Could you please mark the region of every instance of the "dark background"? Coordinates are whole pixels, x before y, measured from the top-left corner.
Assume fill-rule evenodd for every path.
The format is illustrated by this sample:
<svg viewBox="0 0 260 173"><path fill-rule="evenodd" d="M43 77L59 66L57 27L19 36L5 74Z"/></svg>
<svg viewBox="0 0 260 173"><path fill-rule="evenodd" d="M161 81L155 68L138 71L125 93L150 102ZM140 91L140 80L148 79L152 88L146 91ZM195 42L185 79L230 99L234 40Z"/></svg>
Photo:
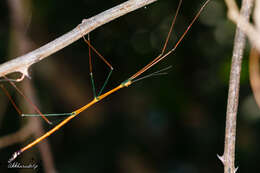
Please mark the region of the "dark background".
<svg viewBox="0 0 260 173"><path fill-rule="evenodd" d="M88 172L99 173L103 172L148 173L211 173L223 171L223 165L217 158L217 154L222 155L224 148L225 116L227 99L229 74L235 27L226 17L226 8L224 2L219 0L212 0L201 15L175 52L147 73L172 65L168 75L150 78L139 82L108 97L86 111L48 138L54 159L55 168L59 172ZM123 16L91 32L91 40L96 49L114 66L114 71L105 91L113 88L129 77L159 54L168 31L171 20L175 13L179 1L167 0L161 0L153 4ZM89 76L88 53L88 48L82 39L29 68L31 79L37 98L38 105L43 113L60 113L73 111L92 100L92 90ZM32 50L41 46L69 31L78 25L82 19L90 17L125 1L122 0L80 0L74 1L50 0L38 1L19 0L29 2L28 26L25 34L33 43ZM259 117L259 110L253 98L249 83L248 68L248 49L247 47L243 62L241 81L240 101L238 111L236 157L236 164L239 168L239 172L259 172L259 141L260 137L257 132L260 127ZM12 38L10 12L6 0L0 2L0 63L20 55L11 50L13 45ZM2 136L15 132L25 125L29 118L21 118L1 91L0 118L0 135ZM190 1L184 0L168 47L173 46L191 21L204 1ZM6 162L13 152L24 146L35 138L29 137L24 142L0 149L0 169L7 171L24 171L6 169ZM97 90L101 87L109 70L99 58L94 55L93 62L95 79ZM39 165L38 172L44 172L42 161L38 148L34 148L26 152L17 160L21 163L28 163L28 158L34 159ZM26 100L19 95L7 82L3 82L24 112L23 105ZM42 121L45 130L53 128ZM59 122L61 118L54 118L53 122Z"/></svg>

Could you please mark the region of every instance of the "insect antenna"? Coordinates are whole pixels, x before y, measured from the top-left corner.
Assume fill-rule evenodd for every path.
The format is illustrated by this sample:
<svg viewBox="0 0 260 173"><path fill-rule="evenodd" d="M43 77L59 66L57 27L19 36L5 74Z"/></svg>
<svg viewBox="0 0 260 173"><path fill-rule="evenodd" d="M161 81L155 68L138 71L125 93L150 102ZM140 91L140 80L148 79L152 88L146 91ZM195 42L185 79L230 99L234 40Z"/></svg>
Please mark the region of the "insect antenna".
<svg viewBox="0 0 260 173"><path fill-rule="evenodd" d="M157 76L167 75L169 73L165 72L173 67L172 66L168 66L168 67L162 69L154 72L150 74L144 76L133 80L132 83L138 82L138 81L152 77Z"/></svg>

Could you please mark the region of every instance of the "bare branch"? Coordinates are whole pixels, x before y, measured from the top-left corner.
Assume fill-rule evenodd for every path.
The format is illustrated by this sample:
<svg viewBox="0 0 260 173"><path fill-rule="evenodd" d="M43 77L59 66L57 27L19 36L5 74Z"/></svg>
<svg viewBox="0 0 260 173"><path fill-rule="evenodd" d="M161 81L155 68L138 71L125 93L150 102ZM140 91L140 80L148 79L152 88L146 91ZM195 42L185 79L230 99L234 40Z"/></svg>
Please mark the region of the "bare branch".
<svg viewBox="0 0 260 173"><path fill-rule="evenodd" d="M128 13L137 9L143 7L156 1L157 0L129 0L125 2L101 13L88 19L84 19L79 25L72 30L56 39L35 50L16 58L1 65L0 66L0 77L14 72L20 72L28 77L28 68L33 64L38 62L52 54L58 51L76 41L86 34L92 31L100 26Z"/></svg>
<svg viewBox="0 0 260 173"><path fill-rule="evenodd" d="M226 124L225 141L225 145L224 152L223 156L219 156L220 160L224 163L224 173L235 173L237 169L235 167L235 152L236 130L236 125L237 111L239 98L239 94L240 76L242 59L245 45L246 38L245 35L240 27L239 23L236 31L233 51L231 68L229 84L229 88L227 108L226 117ZM253 0L243 0L242 5L240 17L242 16L243 20L248 21L252 8ZM233 10L238 10L235 6ZM234 14L233 12L229 12L230 13ZM233 5L235 4L230 4Z"/></svg>
<svg viewBox="0 0 260 173"><path fill-rule="evenodd" d="M11 54L15 53L23 53L29 49L32 45L30 39L24 34L26 30L26 18L30 12L30 7L31 1L27 1L27 3L23 3L26 1L9 0L8 3L11 18L10 27L13 32L11 33L13 34L10 40L16 42L16 46L11 46ZM2 147L22 142L28 138L29 136L33 135L37 137L44 133L44 131L40 120L34 117L29 119L27 124L22 128L18 131L14 133L1 138L0 141L0 147ZM50 147L47 140L38 146L42 157L44 170L47 172L56 172ZM23 83L23 87L27 96L28 94L36 103L36 98L33 89L32 85L28 81ZM26 106L29 109L34 110L28 102ZM18 110L19 114L22 113Z"/></svg>
<svg viewBox="0 0 260 173"><path fill-rule="evenodd" d="M260 34L257 30L254 25L249 22L245 17L240 14L236 3L234 0L225 0L226 4L228 8L228 18L240 27L240 28L248 37L252 45L260 52ZM253 0L250 0L250 3L253 3ZM257 9L254 10L257 11Z"/></svg>

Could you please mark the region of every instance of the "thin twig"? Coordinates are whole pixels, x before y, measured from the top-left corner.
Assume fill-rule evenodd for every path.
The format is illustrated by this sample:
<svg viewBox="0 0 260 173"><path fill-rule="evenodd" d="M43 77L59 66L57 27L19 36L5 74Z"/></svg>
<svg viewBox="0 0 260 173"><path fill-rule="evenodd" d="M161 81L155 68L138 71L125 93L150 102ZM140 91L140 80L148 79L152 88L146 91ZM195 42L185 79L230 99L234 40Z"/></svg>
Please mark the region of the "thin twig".
<svg viewBox="0 0 260 173"><path fill-rule="evenodd" d="M28 68L33 64L38 62L52 54L58 51L76 41L82 37L83 35L87 34L92 31L98 27L115 19L139 8L143 7L156 1L157 0L129 0L125 2L88 19L84 19L79 25L72 30L56 39L35 50L28 53L24 55L18 57L1 65L0 66L0 77L14 72L19 72L28 77L29 76L28 72Z"/></svg>
<svg viewBox="0 0 260 173"><path fill-rule="evenodd" d="M235 173L237 169L236 167L235 169L235 152L236 130L236 124L237 112L239 97L240 74L241 70L241 66L244 48L246 39L245 35L240 27L238 26L236 30L232 59L231 69L230 73L229 88L227 108L226 117L226 122L225 143L224 152L223 156L219 156L220 159L224 165L224 173ZM241 17L242 15L244 20L248 20L251 12L252 6L252 0L243 0L242 4L241 13Z"/></svg>
<svg viewBox="0 0 260 173"><path fill-rule="evenodd" d="M240 27L240 28L248 37L252 45L260 52L260 37L259 30L258 32L254 25L249 22L244 16L240 14L236 3L234 0L225 0L226 4L228 8L228 18ZM251 4L252 4L254 0L249 0ZM257 11L256 8L255 11Z"/></svg>

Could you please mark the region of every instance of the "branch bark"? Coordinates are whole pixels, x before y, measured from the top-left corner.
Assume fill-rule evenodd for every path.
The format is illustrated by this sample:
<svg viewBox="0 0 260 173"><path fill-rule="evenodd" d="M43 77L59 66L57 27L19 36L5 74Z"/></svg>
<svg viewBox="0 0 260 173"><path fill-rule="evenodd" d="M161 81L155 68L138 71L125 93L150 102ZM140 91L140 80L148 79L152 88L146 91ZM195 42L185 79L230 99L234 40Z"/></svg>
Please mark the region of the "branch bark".
<svg viewBox="0 0 260 173"><path fill-rule="evenodd" d="M245 45L246 37L246 36L243 31L240 27L240 23L238 23L238 28L237 26L234 42L234 46L233 51L231 68L229 86L228 99L226 116L226 120L225 143L224 152L223 156L219 156L220 159L224 165L224 173L234 173L238 170L235 167L235 151L236 131L236 127L237 111L239 100L239 94L240 76L242 59ZM239 16L243 17L243 20L248 21L251 12L253 1L254 0L243 0L242 3L241 14L240 12Z"/></svg>
<svg viewBox="0 0 260 173"><path fill-rule="evenodd" d="M259 30L257 30L255 26L248 21L241 13L240 15L236 2L233 0L225 0L226 4L228 8L228 18L236 24L239 25L240 29L247 35L249 40L254 47L260 52L260 37ZM253 3L253 0L249 0L250 2L248 3ZM255 9L255 11L258 11L258 9Z"/></svg>
<svg viewBox="0 0 260 173"><path fill-rule="evenodd" d="M31 1L26 1L14 0L8 0L8 4L10 13L10 28L12 31L10 37L10 42L14 42L10 48L10 54L23 53L30 49L32 43L29 37L24 34L26 30L26 23L28 20L26 19L28 15L31 11L30 9ZM41 136L44 132L42 125L40 120L34 117L29 119L28 123L22 128L18 131L12 134L7 135L0 139L0 146L4 147L16 143L23 142L32 135L36 137ZM46 140L38 146L42 157L43 165L45 172L53 173L56 172L50 147L47 140ZM23 87L26 95L30 96L30 98L36 102L36 97L34 93L33 87L29 80L23 83ZM26 108L32 110L32 106L28 103L22 107L28 107ZM32 154L31 152L27 154Z"/></svg>
<svg viewBox="0 0 260 173"><path fill-rule="evenodd" d="M101 13L88 19L84 19L79 25L72 30L56 39L35 50L28 53L24 55L18 57L10 61L4 63L0 65L0 77L11 73L18 72L22 73L24 78L24 76L29 77L28 68L33 64L38 62L52 54L60 50L81 38L84 35L92 31L100 26L113 20L128 13L137 9L143 7L156 1L157 0L129 0L125 2Z"/></svg>

